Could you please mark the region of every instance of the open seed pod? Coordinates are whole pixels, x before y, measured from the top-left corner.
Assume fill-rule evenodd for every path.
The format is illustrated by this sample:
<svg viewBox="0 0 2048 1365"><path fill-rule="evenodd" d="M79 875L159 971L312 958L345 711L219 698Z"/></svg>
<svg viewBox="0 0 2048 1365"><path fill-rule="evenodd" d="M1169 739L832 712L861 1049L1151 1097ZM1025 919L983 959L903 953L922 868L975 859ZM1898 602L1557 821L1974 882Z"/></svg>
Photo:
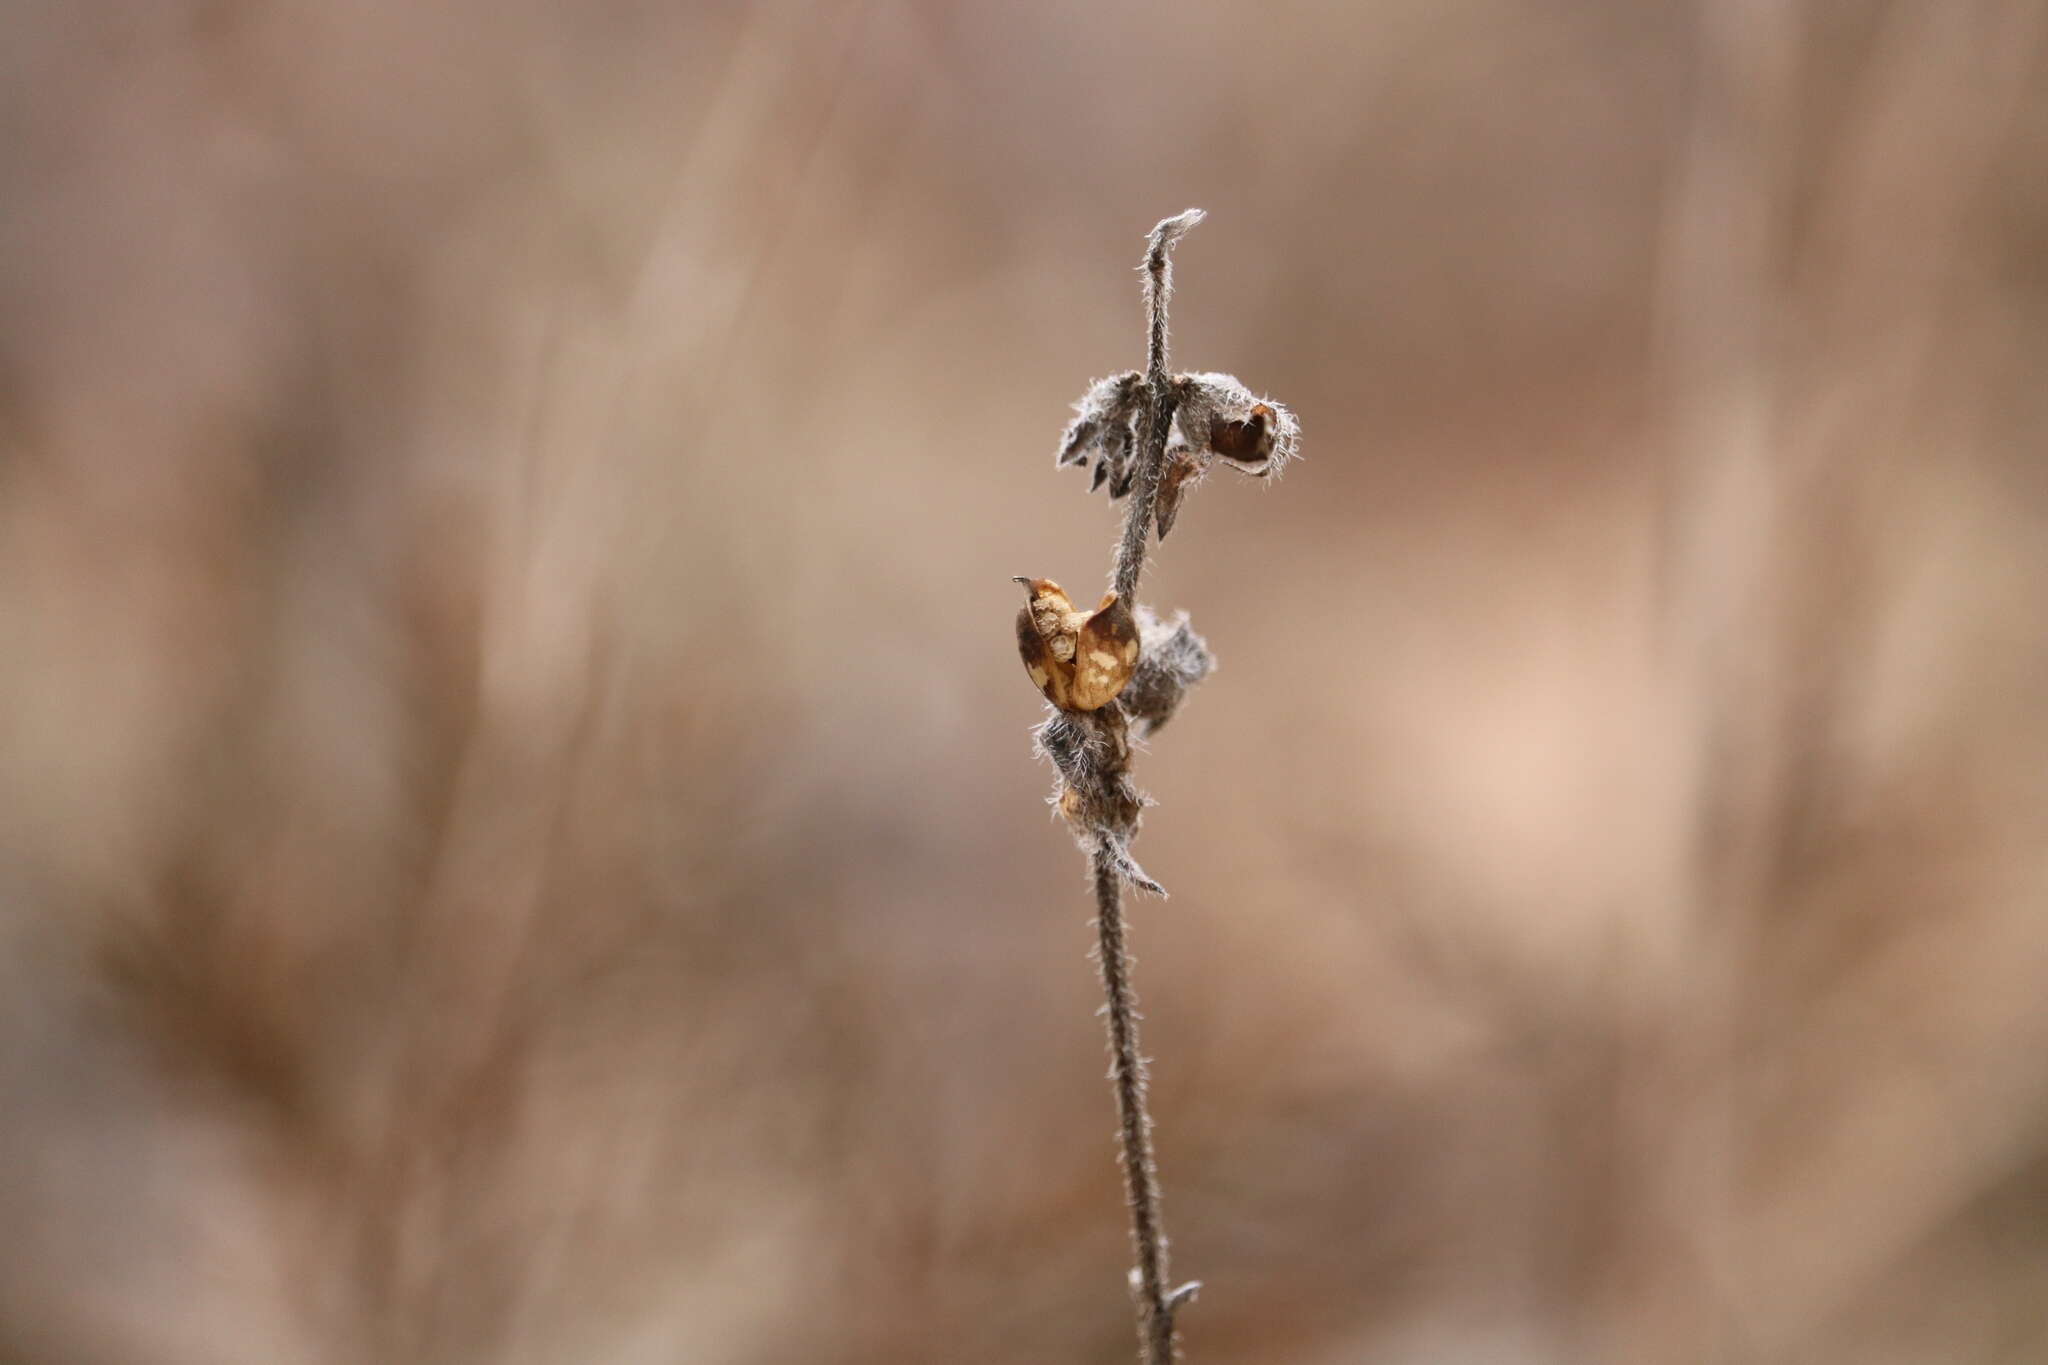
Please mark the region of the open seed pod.
<svg viewBox="0 0 2048 1365"><path fill-rule="evenodd" d="M1178 375L1175 383L1178 400L1172 444L1196 455L1219 457L1240 471L1260 478L1276 472L1294 455L1299 438L1299 423L1285 406L1256 396L1233 376L1212 373Z"/></svg>
<svg viewBox="0 0 2048 1365"><path fill-rule="evenodd" d="M1065 711L1094 711L1115 699L1130 679L1140 652L1138 628L1130 608L1111 591L1093 611L1077 611L1057 582L1019 577L1016 581L1026 586L1029 599L1016 618L1020 655L1030 678L1050 702Z"/></svg>

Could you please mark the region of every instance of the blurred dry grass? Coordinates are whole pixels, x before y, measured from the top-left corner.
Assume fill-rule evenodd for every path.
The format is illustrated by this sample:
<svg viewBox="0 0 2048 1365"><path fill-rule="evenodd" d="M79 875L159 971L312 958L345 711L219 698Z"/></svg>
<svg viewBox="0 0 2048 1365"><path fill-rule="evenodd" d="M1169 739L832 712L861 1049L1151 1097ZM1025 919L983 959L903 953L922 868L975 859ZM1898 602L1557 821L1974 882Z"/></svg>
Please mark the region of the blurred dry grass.
<svg viewBox="0 0 2048 1365"><path fill-rule="evenodd" d="M1078 873L1025 755L1037 703L1011 657L1012 573L1087 580L1111 517L1050 469L1051 442L1086 378L1136 362L1138 234L1190 202L1214 215L1181 255L1178 358L1271 388L1305 416L1308 462L1270 497L1219 486L1183 515L1150 596L1193 608L1224 664L1141 774L1162 801L1141 853L1178 894L1137 922L1177 1265L1211 1286L1184 1324L1197 1361L2022 1362L2048 1356L2048 685L2046 8L2036 3L1426 4L1129 10L1086 6L192 3L18 0L0 55L0 1358L33 1362L1120 1361L1130 1356L1116 1183Z"/></svg>

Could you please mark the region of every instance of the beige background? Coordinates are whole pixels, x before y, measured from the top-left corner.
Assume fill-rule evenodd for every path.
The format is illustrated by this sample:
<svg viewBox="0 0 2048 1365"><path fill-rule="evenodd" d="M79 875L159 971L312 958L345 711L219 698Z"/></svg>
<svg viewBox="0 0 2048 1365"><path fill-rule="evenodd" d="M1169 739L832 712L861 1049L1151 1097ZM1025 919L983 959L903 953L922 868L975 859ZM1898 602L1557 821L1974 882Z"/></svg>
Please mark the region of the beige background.
<svg viewBox="0 0 2048 1365"><path fill-rule="evenodd" d="M19 3L0 23L0 1360L28 1362L1121 1362L1134 1343L1080 859L1048 817L1026 734L1041 710L1012 653L1013 573L1087 584L1104 568L1115 516L1050 455L1087 380L1141 362L1140 234L1190 203L1213 216L1181 249L1177 359L1234 373L1301 412L1307 457L1271 490L1220 475L1190 499L1146 596L1193 612L1223 664L1139 767L1159 802L1138 853L1175 894L1135 919L1176 1266L1209 1286L1183 1327L1202 1363L2023 1362L2048 1355L2048 542L2047 7L2023 3L1450 3L735 7L601 1Z"/></svg>

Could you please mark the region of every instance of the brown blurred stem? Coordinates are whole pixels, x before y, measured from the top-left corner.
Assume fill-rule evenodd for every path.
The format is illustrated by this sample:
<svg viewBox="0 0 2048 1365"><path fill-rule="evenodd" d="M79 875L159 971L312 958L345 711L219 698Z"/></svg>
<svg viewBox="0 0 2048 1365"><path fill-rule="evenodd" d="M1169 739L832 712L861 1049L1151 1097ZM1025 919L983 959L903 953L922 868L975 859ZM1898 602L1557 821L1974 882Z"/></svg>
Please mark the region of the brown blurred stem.
<svg viewBox="0 0 2048 1365"><path fill-rule="evenodd" d="M1168 1252L1146 1094L1146 1079L1121 899L1122 864L1114 843L1099 837L1091 856L1113 1081L1120 1120L1121 1157L1136 1265L1131 1285L1139 1301L1138 1328L1145 1365L1170 1365L1175 1358L1173 1317L1177 1307L1193 1296L1195 1283L1168 1292ZM1202 211L1191 209L1154 227L1143 266L1149 327L1146 379L1147 399L1135 480L1116 553L1113 588L1125 602L1133 602L1144 564L1147 538L1176 399L1168 367L1167 318L1171 286L1171 251L1178 238L1202 220Z"/></svg>

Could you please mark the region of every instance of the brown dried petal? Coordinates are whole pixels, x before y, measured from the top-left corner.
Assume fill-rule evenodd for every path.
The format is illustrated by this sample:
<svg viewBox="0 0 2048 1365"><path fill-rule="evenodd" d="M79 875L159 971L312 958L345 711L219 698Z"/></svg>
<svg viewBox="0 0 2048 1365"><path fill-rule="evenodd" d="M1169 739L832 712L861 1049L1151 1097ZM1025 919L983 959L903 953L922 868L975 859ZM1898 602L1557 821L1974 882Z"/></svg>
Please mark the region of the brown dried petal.
<svg viewBox="0 0 2048 1365"><path fill-rule="evenodd" d="M1181 504L1189 487L1199 479L1204 467L1198 457L1186 450L1176 450L1168 453L1155 496L1154 509L1158 537L1162 542L1174 525Z"/></svg>

